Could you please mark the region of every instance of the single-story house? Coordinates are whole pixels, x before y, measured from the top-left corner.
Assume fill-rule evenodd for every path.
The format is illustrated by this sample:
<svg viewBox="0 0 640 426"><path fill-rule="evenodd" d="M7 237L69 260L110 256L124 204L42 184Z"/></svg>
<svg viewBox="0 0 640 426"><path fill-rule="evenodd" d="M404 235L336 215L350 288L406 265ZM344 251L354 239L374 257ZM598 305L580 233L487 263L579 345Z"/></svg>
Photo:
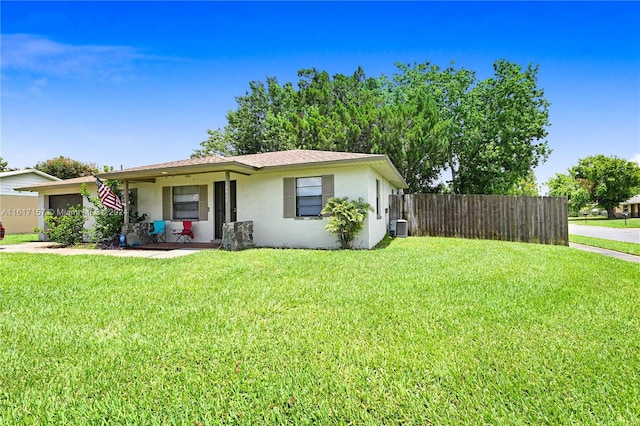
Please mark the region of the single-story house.
<svg viewBox="0 0 640 426"><path fill-rule="evenodd" d="M183 229L183 220L192 221L193 241L206 243L219 242L223 236L223 223L252 223L253 244L258 247L303 248L339 248L336 237L324 230L328 219L319 213L330 197L362 198L374 208L367 218L363 229L352 245L357 248L373 248L389 230L389 196L408 186L386 155L306 150L285 151L227 157L211 156L131 168L97 174L102 179L116 179L122 182L125 206L132 206L131 197L135 197L135 212L147 215L146 221L163 220L166 224L168 241L174 240L173 232ZM67 184L62 181L55 185L31 186L20 190L38 191L43 209L51 206L51 196L74 193L78 182ZM128 222L129 209L125 208L125 222ZM93 180L91 191L95 193L95 180Z"/></svg>
<svg viewBox="0 0 640 426"><path fill-rule="evenodd" d="M88 210L93 206L86 198L81 195L82 186L85 185L88 191L94 195L97 195L97 190L96 179L92 176L80 177L52 182L48 182L17 188L17 190L25 193L30 192L37 196L38 227L44 229L44 213L50 212L56 215L61 215L67 212L69 207L80 205ZM85 226L89 229L93 227L95 223L93 217L89 216ZM46 240L46 236L40 234L40 240Z"/></svg>
<svg viewBox="0 0 640 426"><path fill-rule="evenodd" d="M633 218L640 218L640 194L637 195L622 203L620 205L616 210L616 215L622 215L622 213L628 213L628 217Z"/></svg>
<svg viewBox="0 0 640 426"><path fill-rule="evenodd" d="M38 198L36 193L22 192L16 190L16 188L44 183L48 183L60 181L60 179L56 177L35 169L25 169L5 172L0 172L0 219L8 234L17 234L32 233L34 228L38 225L38 216L42 215L42 211L38 209Z"/></svg>

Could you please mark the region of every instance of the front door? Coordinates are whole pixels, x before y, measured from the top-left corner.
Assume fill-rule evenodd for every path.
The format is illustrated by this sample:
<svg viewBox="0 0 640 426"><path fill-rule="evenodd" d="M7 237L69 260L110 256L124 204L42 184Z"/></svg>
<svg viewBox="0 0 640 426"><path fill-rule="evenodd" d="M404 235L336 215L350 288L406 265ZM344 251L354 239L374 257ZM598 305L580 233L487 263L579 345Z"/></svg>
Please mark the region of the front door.
<svg viewBox="0 0 640 426"><path fill-rule="evenodd" d="M214 239L222 239L222 230L225 217L226 202L225 201L225 181L216 181L214 184L214 202L215 216L214 220L215 226L215 232ZM233 179L230 183L231 209L231 216L230 221L234 223L237 219L236 196L236 181Z"/></svg>

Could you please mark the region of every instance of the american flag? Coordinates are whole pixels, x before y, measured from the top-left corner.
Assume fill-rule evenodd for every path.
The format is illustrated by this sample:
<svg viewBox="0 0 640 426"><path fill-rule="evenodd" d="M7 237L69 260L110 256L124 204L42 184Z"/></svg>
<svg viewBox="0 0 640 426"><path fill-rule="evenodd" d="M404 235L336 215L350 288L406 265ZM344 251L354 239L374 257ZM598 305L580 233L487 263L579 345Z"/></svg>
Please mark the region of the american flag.
<svg viewBox="0 0 640 426"><path fill-rule="evenodd" d="M119 197L106 185L98 178L96 177L97 184L98 188L98 194L101 201L104 206L112 209L117 211L121 211L123 207L122 203Z"/></svg>

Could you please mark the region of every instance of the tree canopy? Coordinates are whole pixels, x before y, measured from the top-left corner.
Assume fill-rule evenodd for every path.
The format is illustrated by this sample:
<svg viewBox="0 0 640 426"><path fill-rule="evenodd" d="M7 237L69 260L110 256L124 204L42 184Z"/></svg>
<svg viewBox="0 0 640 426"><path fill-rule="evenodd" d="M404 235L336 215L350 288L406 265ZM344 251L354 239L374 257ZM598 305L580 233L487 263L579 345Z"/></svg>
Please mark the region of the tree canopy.
<svg viewBox="0 0 640 426"><path fill-rule="evenodd" d="M569 197L569 207L577 212L588 205L599 206L607 210L609 219L615 217L615 207L640 192L640 167L637 163L612 156L597 155L580 159L577 165L569 169L567 174L556 174L556 177L550 179L548 183L551 195Z"/></svg>
<svg viewBox="0 0 640 426"><path fill-rule="evenodd" d="M411 192L437 192L446 190L457 193L494 194L518 193L524 182L530 182L533 169L546 160L550 152L546 141L549 103L537 85L537 67L529 65L526 69L503 59L494 63L494 76L479 81L473 71L451 67L444 69L429 63L409 65L397 64L397 72L390 76L368 77L360 67L351 75L337 74L332 76L316 68L299 70L297 88L290 82L282 84L273 76L263 81L251 81L245 95L236 97L237 109L228 112L225 129L208 130L210 137L193 153L193 157L215 154L247 154L292 149L309 149L387 154L408 184Z"/></svg>
<svg viewBox="0 0 640 426"><path fill-rule="evenodd" d="M33 168L61 179L67 179L79 177L89 176L99 171L95 163L85 163L62 156L59 156L54 158L39 162Z"/></svg>
<svg viewBox="0 0 640 426"><path fill-rule="evenodd" d="M18 169L8 167L8 162L6 161L1 157L0 158L0 172L5 172L17 170Z"/></svg>

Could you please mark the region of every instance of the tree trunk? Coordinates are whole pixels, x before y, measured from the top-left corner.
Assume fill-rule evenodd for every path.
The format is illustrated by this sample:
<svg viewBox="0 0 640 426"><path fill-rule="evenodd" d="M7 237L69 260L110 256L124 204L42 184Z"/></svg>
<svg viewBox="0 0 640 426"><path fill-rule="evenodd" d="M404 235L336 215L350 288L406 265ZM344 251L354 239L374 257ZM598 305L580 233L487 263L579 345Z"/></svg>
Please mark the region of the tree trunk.
<svg viewBox="0 0 640 426"><path fill-rule="evenodd" d="M615 212L615 208L613 207L609 208L607 208L607 212L609 220L610 219L615 219L616 217Z"/></svg>

